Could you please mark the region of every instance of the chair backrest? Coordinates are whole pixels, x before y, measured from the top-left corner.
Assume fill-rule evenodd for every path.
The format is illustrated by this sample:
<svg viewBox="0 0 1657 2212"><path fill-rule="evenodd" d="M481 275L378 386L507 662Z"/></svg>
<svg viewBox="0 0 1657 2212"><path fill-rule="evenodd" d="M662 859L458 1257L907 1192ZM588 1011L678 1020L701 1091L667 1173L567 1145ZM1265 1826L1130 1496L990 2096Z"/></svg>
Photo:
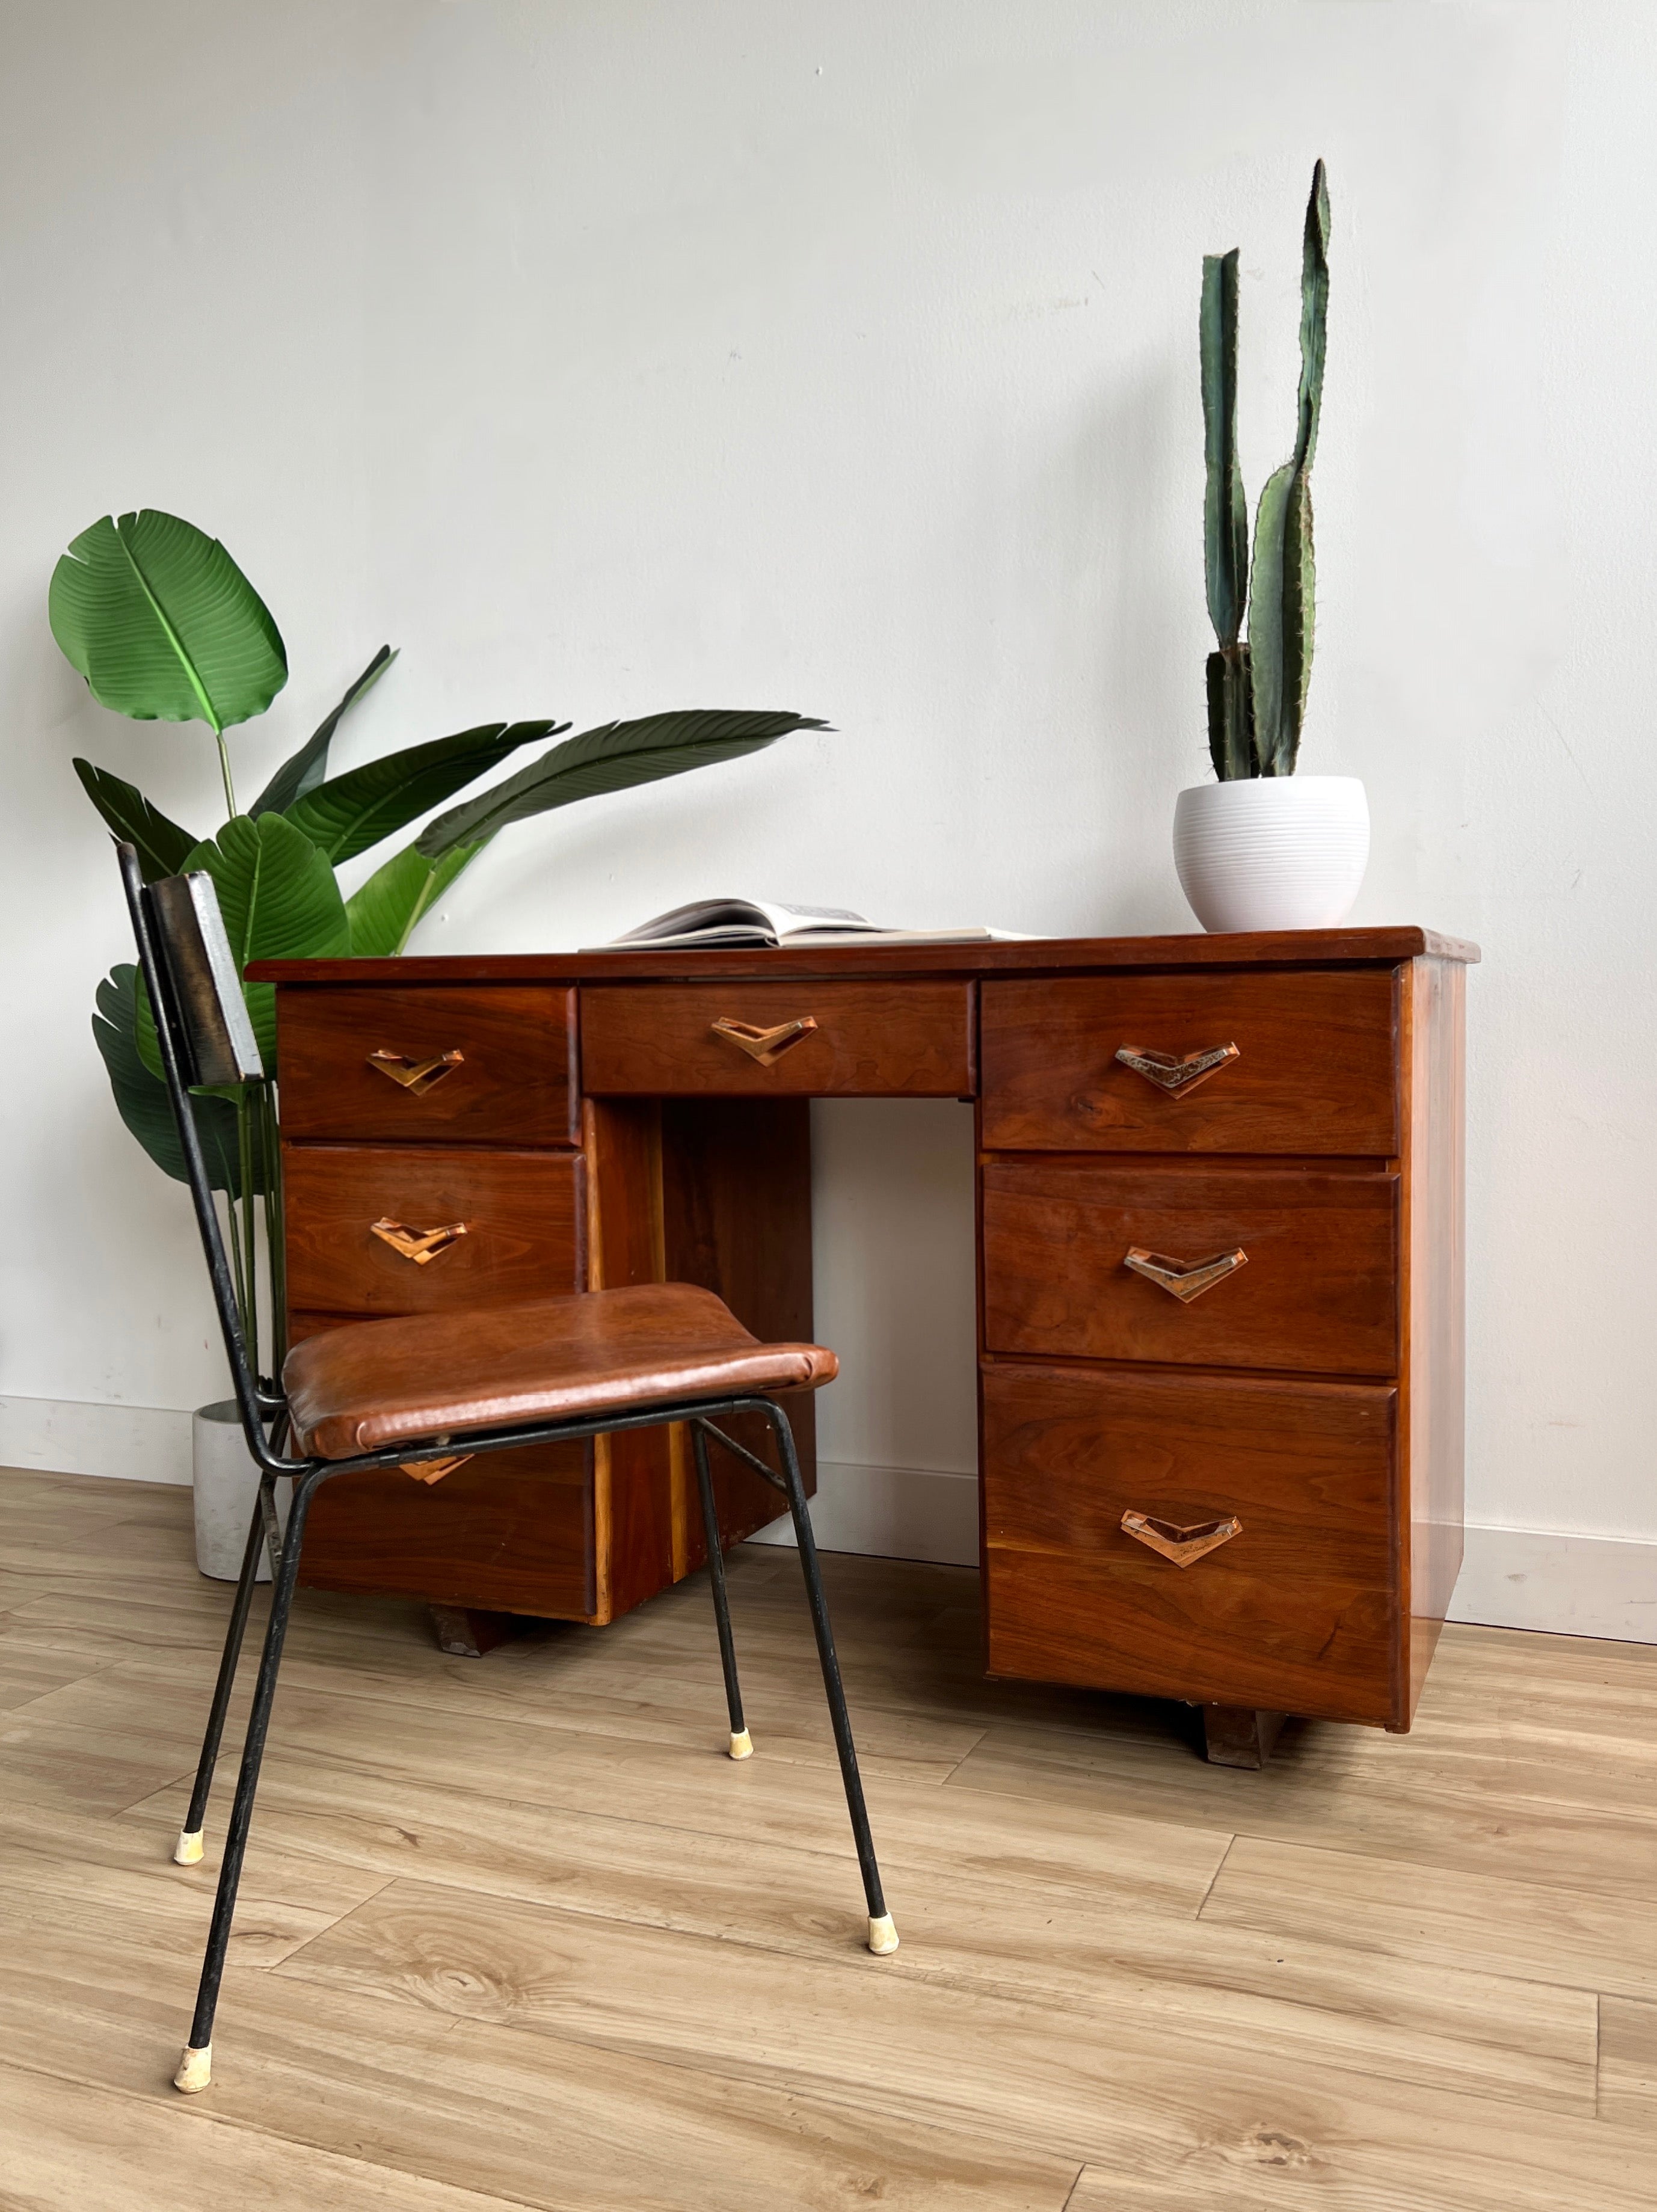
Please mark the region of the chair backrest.
<svg viewBox="0 0 1657 2212"><path fill-rule="evenodd" d="M255 1458L264 1464L268 1451L261 1416L273 1410L262 1394L240 1320L234 1290L190 1094L191 1086L229 1087L264 1079L262 1063L212 879L202 872L145 884L136 848L124 842L117 849L142 969L155 1019L158 1045L244 1426Z"/></svg>

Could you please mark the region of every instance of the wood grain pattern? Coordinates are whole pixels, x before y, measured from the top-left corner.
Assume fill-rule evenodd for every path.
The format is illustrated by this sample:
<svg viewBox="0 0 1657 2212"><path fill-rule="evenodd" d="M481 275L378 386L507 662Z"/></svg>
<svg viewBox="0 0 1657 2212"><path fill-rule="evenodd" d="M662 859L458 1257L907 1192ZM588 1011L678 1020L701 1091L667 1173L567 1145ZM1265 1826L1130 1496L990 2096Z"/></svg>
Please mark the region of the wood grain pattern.
<svg viewBox="0 0 1657 2212"><path fill-rule="evenodd" d="M1478 962L1478 946L1417 927L1215 934L1197 932L1157 936L1037 939L924 945L913 944L725 951L424 956L371 960L269 961L249 964L249 979L278 983L355 982L380 983L570 981L584 978L639 981L726 977L883 977L1062 973L1067 970L1350 966L1368 962L1386 966L1423 956L1463 963Z"/></svg>
<svg viewBox="0 0 1657 2212"><path fill-rule="evenodd" d="M1204 1920L1348 1945L1362 1954L1402 1962L1429 1972L1477 1966L1528 1982L1558 1986L1592 1986L1601 1993L1657 2004L1657 1924L1624 1899L1549 1881L1502 1878L1436 1863L1426 1880L1419 1865L1287 1840L1240 1835L1235 1838L1200 1911ZM1573 1748L1569 1738L1561 1742L1561 1759L1569 1763ZM1527 1698L1525 1723L1533 1727L1535 1708Z"/></svg>
<svg viewBox="0 0 1657 2212"><path fill-rule="evenodd" d="M1145 1165L1129 1168L1073 1159L1050 1163L992 1158L980 1169L986 1349L1016 1355L1216 1364L1309 1372L1391 1376L1397 1364L1397 1177L1380 1172ZM1125 1254L1137 1247L1190 1262L1241 1247L1248 1263L1188 1305L1124 1267Z"/></svg>
<svg viewBox="0 0 1657 2212"><path fill-rule="evenodd" d="M435 1485L417 1483L396 1470L342 1475L324 1484L314 1498L300 1570L303 1586L374 1595L411 1592L435 1602L563 1619L588 1620L596 1607L591 1445L577 1443L474 1455Z"/></svg>
<svg viewBox="0 0 1657 2212"><path fill-rule="evenodd" d="M550 1297L584 1287L584 1164L579 1154L437 1148L304 1145L283 1146L289 1300L294 1309L365 1316L419 1313ZM464 1221L467 1232L425 1267L408 1261L371 1232L373 1223L387 1218L420 1231Z"/></svg>
<svg viewBox="0 0 1657 2212"><path fill-rule="evenodd" d="M584 1108L589 1200L589 1289L598 1290L665 1280L663 1218L661 1111L655 1100L586 1100ZM608 1622L669 1584L683 1569L675 1556L671 1431L659 1429L617 1433L595 1440L596 1620Z"/></svg>
<svg viewBox="0 0 1657 2212"><path fill-rule="evenodd" d="M1393 975L1384 970L1345 973L1206 975L986 982L982 988L983 1141L987 1149L1392 1156L1399 1150ZM1235 1042L1240 1056L1183 1095L1172 1097L1114 1058L1124 1045L1178 1056Z"/></svg>
<svg viewBox="0 0 1657 2212"><path fill-rule="evenodd" d="M754 1097L865 1096L956 1097L973 1091L970 987L963 982L824 982L804 990L792 983L744 982L698 987L665 984L585 988L580 994L582 1079L589 1093ZM809 1016L816 1024L772 1064L762 1064L713 1029L723 1019L765 1031Z"/></svg>
<svg viewBox="0 0 1657 2212"><path fill-rule="evenodd" d="M20 2078L4 2086L5 2186L33 2204L169 2211L205 2186L278 2212L327 2205L737 2212L875 2203L907 2212L1096 2212L1148 2205L1169 2212L1644 2212L1655 2142L1648 2099L1657 1963L1644 1905L1657 1874L1657 1649L1448 1626L1411 1736L1290 1722L1273 1765L1253 1775L1202 1765L1180 1708L979 1679L970 1573L832 1556L825 1562L855 1717L883 1761L869 1796L904 1948L884 1962L858 1951L855 1879L830 1748L806 1723L816 1659L791 1560L739 1547L731 1577L758 1755L738 1768L724 1758L717 1660L700 1576L596 1636L576 1626L531 1633L478 1665L442 1656L414 1606L302 1591L246 1869L254 1944L231 1962L212 2098L186 2106L165 2088L191 1996L213 1872L169 1865L228 1593L194 1572L187 1492L0 1474L0 1654L82 1659L86 1677L27 1704L34 1768L20 1775L1 1741L0 2039ZM136 1747L173 1778L112 1820L112 1789ZM64 1812L63 1770L98 1778L99 1815Z"/></svg>
<svg viewBox="0 0 1657 2212"><path fill-rule="evenodd" d="M1390 1389L992 1365L983 1372L985 1558L989 1668L994 1673L1374 1723L1399 1717L1393 1664L1399 1601L1392 1547L1395 1393ZM1129 1509L1189 1525L1235 1513L1244 1524L1240 1535L1183 1571L1132 1540L1120 1524Z"/></svg>
<svg viewBox="0 0 1657 2212"><path fill-rule="evenodd" d="M1599 2080L1598 2111L1607 2120L1657 2133L1657 2004L1602 1996L1599 2001Z"/></svg>
<svg viewBox="0 0 1657 2212"><path fill-rule="evenodd" d="M577 1139L574 992L567 986L396 987L373 984L288 988L277 996L283 1133L291 1139L569 1146ZM419 1062L453 1049L463 1061L419 1095L387 1079L367 1063L373 1051L386 1050Z"/></svg>

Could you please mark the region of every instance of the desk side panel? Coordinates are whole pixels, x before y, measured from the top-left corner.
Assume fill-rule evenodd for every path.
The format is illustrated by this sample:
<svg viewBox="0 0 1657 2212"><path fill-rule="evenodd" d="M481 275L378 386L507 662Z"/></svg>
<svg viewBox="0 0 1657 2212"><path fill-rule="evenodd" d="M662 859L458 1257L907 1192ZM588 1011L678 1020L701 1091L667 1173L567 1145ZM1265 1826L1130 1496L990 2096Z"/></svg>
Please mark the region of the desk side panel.
<svg viewBox="0 0 1657 2212"><path fill-rule="evenodd" d="M1421 958L1411 963L1401 978L1409 1152L1405 1167L1408 1255L1405 1312L1410 1622L1407 1715L1412 1719L1455 1586L1463 1558L1465 1432L1466 967L1445 959Z"/></svg>

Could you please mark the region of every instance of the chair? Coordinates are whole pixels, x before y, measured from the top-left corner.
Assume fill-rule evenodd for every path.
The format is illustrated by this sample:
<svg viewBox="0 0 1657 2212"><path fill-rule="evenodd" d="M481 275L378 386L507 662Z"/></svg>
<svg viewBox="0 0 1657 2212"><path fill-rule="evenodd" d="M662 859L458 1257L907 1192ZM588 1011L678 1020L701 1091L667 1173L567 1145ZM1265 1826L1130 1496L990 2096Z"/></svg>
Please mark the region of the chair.
<svg viewBox="0 0 1657 2212"><path fill-rule="evenodd" d="M867 1905L869 1949L889 1954L899 1941L883 1899L791 1424L772 1393L820 1387L838 1372L834 1353L814 1345L759 1343L710 1291L686 1285L650 1285L466 1311L349 1325L307 1340L288 1354L279 1383L257 1376L240 1326L232 1280L188 1094L191 1085L223 1088L264 1079L212 880L203 872L144 884L135 848L118 846L121 871L244 1430L261 1476L187 1818L173 1856L180 1865L200 1861L211 1782L264 1546L272 1564L270 1605L189 2042L173 2081L186 2094L209 2086L215 2012L310 1503L323 1481L355 1472L401 1466L427 1480L464 1437L466 1451L497 1450L681 1422L690 1430L735 1759L753 1749L743 1714L708 1454L710 1437L782 1492L792 1518ZM780 1475L715 1425L714 1416L760 1413L774 1432ZM292 1485L285 1532L276 1513L276 1484Z"/></svg>

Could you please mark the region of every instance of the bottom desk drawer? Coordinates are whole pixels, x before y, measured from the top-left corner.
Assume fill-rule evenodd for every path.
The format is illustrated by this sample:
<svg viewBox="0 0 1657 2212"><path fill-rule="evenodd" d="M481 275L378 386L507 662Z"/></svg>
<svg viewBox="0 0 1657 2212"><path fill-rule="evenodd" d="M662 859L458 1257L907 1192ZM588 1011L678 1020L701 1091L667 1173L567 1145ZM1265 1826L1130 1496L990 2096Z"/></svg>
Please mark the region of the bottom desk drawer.
<svg viewBox="0 0 1657 2212"><path fill-rule="evenodd" d="M300 1585L367 1595L403 1595L432 1602L559 1619L587 1620L597 1607L593 1446L580 1442L475 1455L432 1484L395 1469L336 1477L319 1486L310 1509L301 1557ZM290 1342L353 1322L339 1316L289 1311Z"/></svg>
<svg viewBox="0 0 1657 2212"><path fill-rule="evenodd" d="M989 1666L993 1674L1326 1717L1385 1723L1401 1721L1399 1609L1393 1528L1395 1394L1393 1388L998 1366L984 1371L984 1510ZM1138 1517L1140 1536L1124 1528L1124 1516Z"/></svg>
<svg viewBox="0 0 1657 2212"><path fill-rule="evenodd" d="M574 1443L475 1455L434 1483L422 1482L396 1469L340 1476L321 1485L310 1510L299 1576L302 1585L365 1594L411 1594L431 1602L583 1620L595 1610L592 1446Z"/></svg>

